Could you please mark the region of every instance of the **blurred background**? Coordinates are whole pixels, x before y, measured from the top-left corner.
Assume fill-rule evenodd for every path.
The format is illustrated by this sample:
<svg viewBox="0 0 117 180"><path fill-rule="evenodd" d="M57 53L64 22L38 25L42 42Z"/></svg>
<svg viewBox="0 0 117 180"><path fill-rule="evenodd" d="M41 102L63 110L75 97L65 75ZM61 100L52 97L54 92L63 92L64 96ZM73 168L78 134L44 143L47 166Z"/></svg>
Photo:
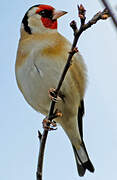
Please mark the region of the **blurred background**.
<svg viewBox="0 0 117 180"><path fill-rule="evenodd" d="M0 12L1 19L0 38L0 84L0 164L0 180L34 180L35 178L37 164L39 144L37 133L38 129L42 132L42 124L43 116L32 109L24 99L17 86L15 78L15 62L18 43L20 36L20 25L25 12L33 5L42 3L51 5L58 9L65 10L69 12L67 15L59 19L59 32L62 34L72 42L73 38L73 32L69 25L72 20L76 20L79 27L79 20L77 17L77 4L83 3L87 11L87 20L91 19L92 16L104 8L100 0L89 1L83 0L63 0L65 1L58 0L54 1L50 0L37 1L28 0L13 1L6 0L1 1ZM90 157L95 167L95 172L93 175L88 171L82 179L87 180L101 180L105 179L108 180L117 178L116 170L117 154L117 53L117 32L110 18L105 21L100 21L95 25L82 34L78 44L78 48L84 58L88 71L88 84L85 99L85 107L86 109L84 119L84 139ZM57 131L51 132L49 134L46 148L44 166L44 179L50 180L55 179L57 180L62 179L73 180L81 179L78 175L77 172L74 156L70 142L63 131L60 126L59 126ZM117 3L115 0L111 0L111 5L116 14Z"/></svg>

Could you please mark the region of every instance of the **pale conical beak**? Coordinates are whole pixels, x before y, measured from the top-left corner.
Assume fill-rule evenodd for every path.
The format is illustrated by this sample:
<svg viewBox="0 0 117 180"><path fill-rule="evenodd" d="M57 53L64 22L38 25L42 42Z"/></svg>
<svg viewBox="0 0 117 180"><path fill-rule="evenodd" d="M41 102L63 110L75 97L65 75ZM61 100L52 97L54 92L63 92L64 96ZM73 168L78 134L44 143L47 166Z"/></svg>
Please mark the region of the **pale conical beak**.
<svg viewBox="0 0 117 180"><path fill-rule="evenodd" d="M53 16L52 20L56 20L60 17L66 14L68 12L59 10L54 10L53 12Z"/></svg>

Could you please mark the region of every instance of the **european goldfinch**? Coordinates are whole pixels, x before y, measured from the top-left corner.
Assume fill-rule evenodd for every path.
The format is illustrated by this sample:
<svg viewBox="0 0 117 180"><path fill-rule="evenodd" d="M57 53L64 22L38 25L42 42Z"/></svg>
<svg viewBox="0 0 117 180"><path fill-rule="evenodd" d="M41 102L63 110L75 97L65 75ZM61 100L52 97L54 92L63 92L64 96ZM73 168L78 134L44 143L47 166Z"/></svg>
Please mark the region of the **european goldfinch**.
<svg viewBox="0 0 117 180"><path fill-rule="evenodd" d="M15 70L17 83L19 88L27 102L37 111L47 116L49 111L50 103L50 99L48 95L48 90L51 88L56 88L67 59L68 57L68 53L71 48L71 44L65 37L58 33L57 28L57 19L67 13L64 11L58 11L50 5L44 5L36 5L30 8L26 13L22 21L21 28L21 37L19 43L17 54ZM56 119L56 122L60 124L69 138L71 142L75 156L78 172L80 176L84 175L87 168L90 172L94 172L94 168L89 158L83 139L83 134L82 119L84 112L84 102L83 100L86 87L86 68L82 57L79 52L73 56L73 62L66 76L61 89L61 93L64 98L56 104L56 108L62 112L63 116Z"/></svg>

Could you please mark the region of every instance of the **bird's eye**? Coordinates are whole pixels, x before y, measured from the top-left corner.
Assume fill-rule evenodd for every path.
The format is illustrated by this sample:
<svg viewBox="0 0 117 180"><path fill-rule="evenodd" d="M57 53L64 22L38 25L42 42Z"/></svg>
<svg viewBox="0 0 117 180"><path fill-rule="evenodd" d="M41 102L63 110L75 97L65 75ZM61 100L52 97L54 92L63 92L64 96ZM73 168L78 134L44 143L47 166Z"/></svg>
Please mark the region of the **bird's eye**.
<svg viewBox="0 0 117 180"><path fill-rule="evenodd" d="M38 13L38 14L45 18L49 18L52 19L52 11L47 10L43 10Z"/></svg>
<svg viewBox="0 0 117 180"><path fill-rule="evenodd" d="M38 13L43 16L45 14L45 10L43 10Z"/></svg>

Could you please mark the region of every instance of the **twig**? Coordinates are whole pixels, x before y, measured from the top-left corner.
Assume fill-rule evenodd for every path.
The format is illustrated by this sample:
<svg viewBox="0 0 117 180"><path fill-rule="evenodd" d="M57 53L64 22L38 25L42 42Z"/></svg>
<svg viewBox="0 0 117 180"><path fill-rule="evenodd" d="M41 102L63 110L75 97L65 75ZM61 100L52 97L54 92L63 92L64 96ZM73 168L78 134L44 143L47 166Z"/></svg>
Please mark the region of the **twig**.
<svg viewBox="0 0 117 180"><path fill-rule="evenodd" d="M112 19L114 24L116 27L117 29L117 21L112 10L109 6L106 0L101 0L104 5L106 8L107 10L108 8L108 11Z"/></svg>
<svg viewBox="0 0 117 180"><path fill-rule="evenodd" d="M37 169L36 176L37 180L42 180L42 175L43 161L45 148L46 138L47 140L48 131L44 130L42 136L41 137L40 146L38 160Z"/></svg>
<svg viewBox="0 0 117 180"><path fill-rule="evenodd" d="M69 51L69 54L67 62L65 66L62 74L57 87L55 93L55 99L59 93L61 87L67 72L71 64L73 55L78 52L78 49L76 47L78 40L83 31L84 31L90 27L98 21L98 20L102 19L106 19L110 16L109 15L107 10L105 10L96 14L89 22L85 24L86 16L85 18L86 11L83 6L84 5L80 5L79 7L78 5L78 14L81 21L81 24L79 30L78 30L76 22L74 21L71 22L70 25L73 30L74 34L74 38L70 53ZM42 180L42 174L43 162L45 146L48 133L48 131L46 130L44 130L42 137L40 135L39 137L41 137L41 141L39 153L38 163L37 172L37 180ZM54 112L54 108L56 103L55 101L52 101L50 107L48 118L50 120L52 120L52 118L51 118Z"/></svg>

